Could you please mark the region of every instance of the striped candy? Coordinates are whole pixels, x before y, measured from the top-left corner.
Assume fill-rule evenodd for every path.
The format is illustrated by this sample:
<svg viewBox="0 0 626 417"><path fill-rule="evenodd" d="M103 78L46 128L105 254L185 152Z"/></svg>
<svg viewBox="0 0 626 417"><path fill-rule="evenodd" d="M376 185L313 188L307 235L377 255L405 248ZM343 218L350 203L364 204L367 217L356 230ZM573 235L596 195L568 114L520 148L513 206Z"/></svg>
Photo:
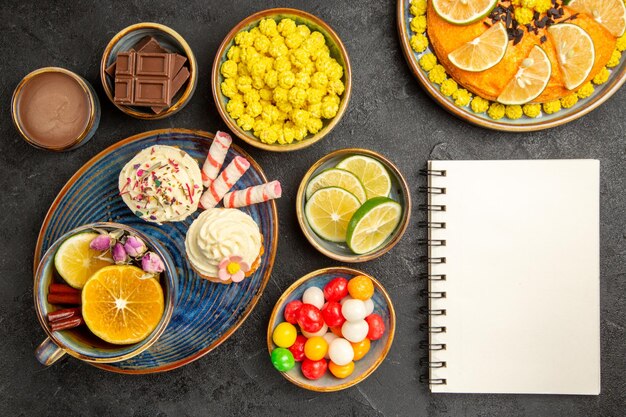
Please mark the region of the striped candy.
<svg viewBox="0 0 626 417"><path fill-rule="evenodd" d="M236 156L231 162L211 184L209 188L204 192L200 199L200 205L205 209L214 207L221 201L223 197L235 184L248 169L250 167L250 163L244 158L240 156Z"/></svg>
<svg viewBox="0 0 626 417"><path fill-rule="evenodd" d="M217 177L222 166L232 141L231 136L225 132L217 131L214 139L202 168L202 180L204 187L209 188L211 184Z"/></svg>
<svg viewBox="0 0 626 417"><path fill-rule="evenodd" d="M224 197L223 202L225 208L236 208L264 202L274 199L280 198L282 193L280 181L271 181L273 182L263 184L232 192L227 193Z"/></svg>

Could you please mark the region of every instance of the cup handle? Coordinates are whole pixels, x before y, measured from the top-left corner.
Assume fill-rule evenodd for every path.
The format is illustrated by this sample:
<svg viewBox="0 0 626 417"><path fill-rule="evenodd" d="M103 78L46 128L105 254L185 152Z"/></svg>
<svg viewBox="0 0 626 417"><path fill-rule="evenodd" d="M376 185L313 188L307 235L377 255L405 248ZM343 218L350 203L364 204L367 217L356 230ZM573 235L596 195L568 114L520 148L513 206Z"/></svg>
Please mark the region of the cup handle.
<svg viewBox="0 0 626 417"><path fill-rule="evenodd" d="M54 343L50 338L46 338L37 348L35 351L35 357L42 365L49 366L53 364L66 354L66 352Z"/></svg>

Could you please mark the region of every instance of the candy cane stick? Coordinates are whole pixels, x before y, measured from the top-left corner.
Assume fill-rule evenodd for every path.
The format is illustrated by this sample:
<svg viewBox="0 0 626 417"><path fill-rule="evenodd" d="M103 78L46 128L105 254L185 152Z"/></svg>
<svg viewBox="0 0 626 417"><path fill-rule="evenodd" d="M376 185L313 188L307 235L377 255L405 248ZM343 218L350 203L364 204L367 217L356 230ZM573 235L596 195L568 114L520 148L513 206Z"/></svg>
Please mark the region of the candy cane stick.
<svg viewBox="0 0 626 417"><path fill-rule="evenodd" d="M280 198L282 193L280 181L272 181L272 182L246 188L246 189L230 192L223 197L224 207L229 208L236 208L264 202L274 199Z"/></svg>
<svg viewBox="0 0 626 417"><path fill-rule="evenodd" d="M231 162L212 183L210 187L203 194L200 199L200 204L204 209L214 207L221 201L223 197L235 184L247 170L251 164L246 159L240 156L236 156Z"/></svg>
<svg viewBox="0 0 626 417"><path fill-rule="evenodd" d="M230 135L224 132L218 131L211 145L206 159L202 168L202 181L204 186L208 188L218 175L228 151L229 148L232 142L232 139Z"/></svg>

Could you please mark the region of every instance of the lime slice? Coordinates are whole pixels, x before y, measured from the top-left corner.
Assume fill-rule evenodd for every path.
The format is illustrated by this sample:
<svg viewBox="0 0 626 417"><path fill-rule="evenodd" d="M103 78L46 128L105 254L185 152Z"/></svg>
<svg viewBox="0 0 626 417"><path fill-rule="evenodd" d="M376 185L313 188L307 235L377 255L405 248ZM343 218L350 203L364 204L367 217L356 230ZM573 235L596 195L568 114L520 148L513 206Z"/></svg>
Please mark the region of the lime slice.
<svg viewBox="0 0 626 417"><path fill-rule="evenodd" d="M100 234L88 232L74 235L61 244L55 255L54 260L55 267L58 273L66 283L75 288L79 289L83 287L88 279L97 271L106 266L110 266L113 262L109 260L99 258L103 253L89 247L91 241Z"/></svg>
<svg viewBox="0 0 626 417"><path fill-rule="evenodd" d="M626 7L623 0L570 0L568 6L577 12L581 12L589 15L600 24L604 26L613 36L618 37L622 36L626 29Z"/></svg>
<svg viewBox="0 0 626 417"><path fill-rule="evenodd" d="M336 167L337 168L349 171L358 177L365 188L367 199L380 196L388 196L391 188L391 179L385 167L380 162L375 159L361 155L353 155L341 161Z"/></svg>
<svg viewBox="0 0 626 417"><path fill-rule="evenodd" d="M544 91L551 76L551 64L547 55L542 48L536 45L532 49L528 57L523 60L515 76L511 79L497 99L498 102L508 105L519 105L527 103L535 99Z"/></svg>
<svg viewBox="0 0 626 417"><path fill-rule="evenodd" d="M354 214L348 225L346 241L351 250L357 254L363 254L372 251L381 246L394 231L399 223L402 215L402 208L400 204L386 197L378 197L369 200L360 207Z"/></svg>
<svg viewBox="0 0 626 417"><path fill-rule="evenodd" d="M505 26L501 21L494 25L472 41L466 43L455 50L449 53L448 57L453 64L460 69L472 72L478 72L486 70L494 66L500 62L505 54L509 43L508 36Z"/></svg>
<svg viewBox="0 0 626 417"><path fill-rule="evenodd" d="M314 193L305 205L305 216L309 225L318 236L326 240L334 242L344 242L346 239L347 226L354 213L361 205L360 201L351 193L339 187L330 187L320 189Z"/></svg>
<svg viewBox="0 0 626 417"><path fill-rule="evenodd" d="M477 21L488 15L495 7L499 0L432 0L434 9L440 17L450 23L458 25L466 25Z"/></svg>
<svg viewBox="0 0 626 417"><path fill-rule="evenodd" d="M366 192L360 180L355 175L348 171L342 169L332 168L324 171L312 179L308 184L306 190L306 199L308 200L314 192L322 188L337 186L344 189L355 195L362 204L366 199Z"/></svg>
<svg viewBox="0 0 626 417"><path fill-rule="evenodd" d="M552 39L561 71L563 75L565 86L570 90L575 89L585 82L593 67L595 60L595 54L593 41L587 32L580 27L576 25L568 23L561 23L548 28L548 32Z"/></svg>

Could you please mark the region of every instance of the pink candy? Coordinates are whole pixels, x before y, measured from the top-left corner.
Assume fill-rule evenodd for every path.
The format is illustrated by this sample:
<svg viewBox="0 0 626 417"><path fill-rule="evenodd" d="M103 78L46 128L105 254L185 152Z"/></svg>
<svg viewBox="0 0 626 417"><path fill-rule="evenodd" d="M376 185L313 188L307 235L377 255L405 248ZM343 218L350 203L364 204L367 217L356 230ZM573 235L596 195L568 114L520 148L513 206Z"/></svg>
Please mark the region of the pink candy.
<svg viewBox="0 0 626 417"><path fill-rule="evenodd" d="M279 181L272 181L272 182L251 187L241 190L227 193L224 197L224 207L229 208L236 208L264 202L274 199L280 198L282 193L281 185Z"/></svg>
<svg viewBox="0 0 626 417"><path fill-rule="evenodd" d="M207 158L204 163L202 169L202 180L203 184L206 188L210 187L212 183L218 175L228 151L229 148L232 142L232 139L230 135L224 132L217 131L208 153Z"/></svg>

